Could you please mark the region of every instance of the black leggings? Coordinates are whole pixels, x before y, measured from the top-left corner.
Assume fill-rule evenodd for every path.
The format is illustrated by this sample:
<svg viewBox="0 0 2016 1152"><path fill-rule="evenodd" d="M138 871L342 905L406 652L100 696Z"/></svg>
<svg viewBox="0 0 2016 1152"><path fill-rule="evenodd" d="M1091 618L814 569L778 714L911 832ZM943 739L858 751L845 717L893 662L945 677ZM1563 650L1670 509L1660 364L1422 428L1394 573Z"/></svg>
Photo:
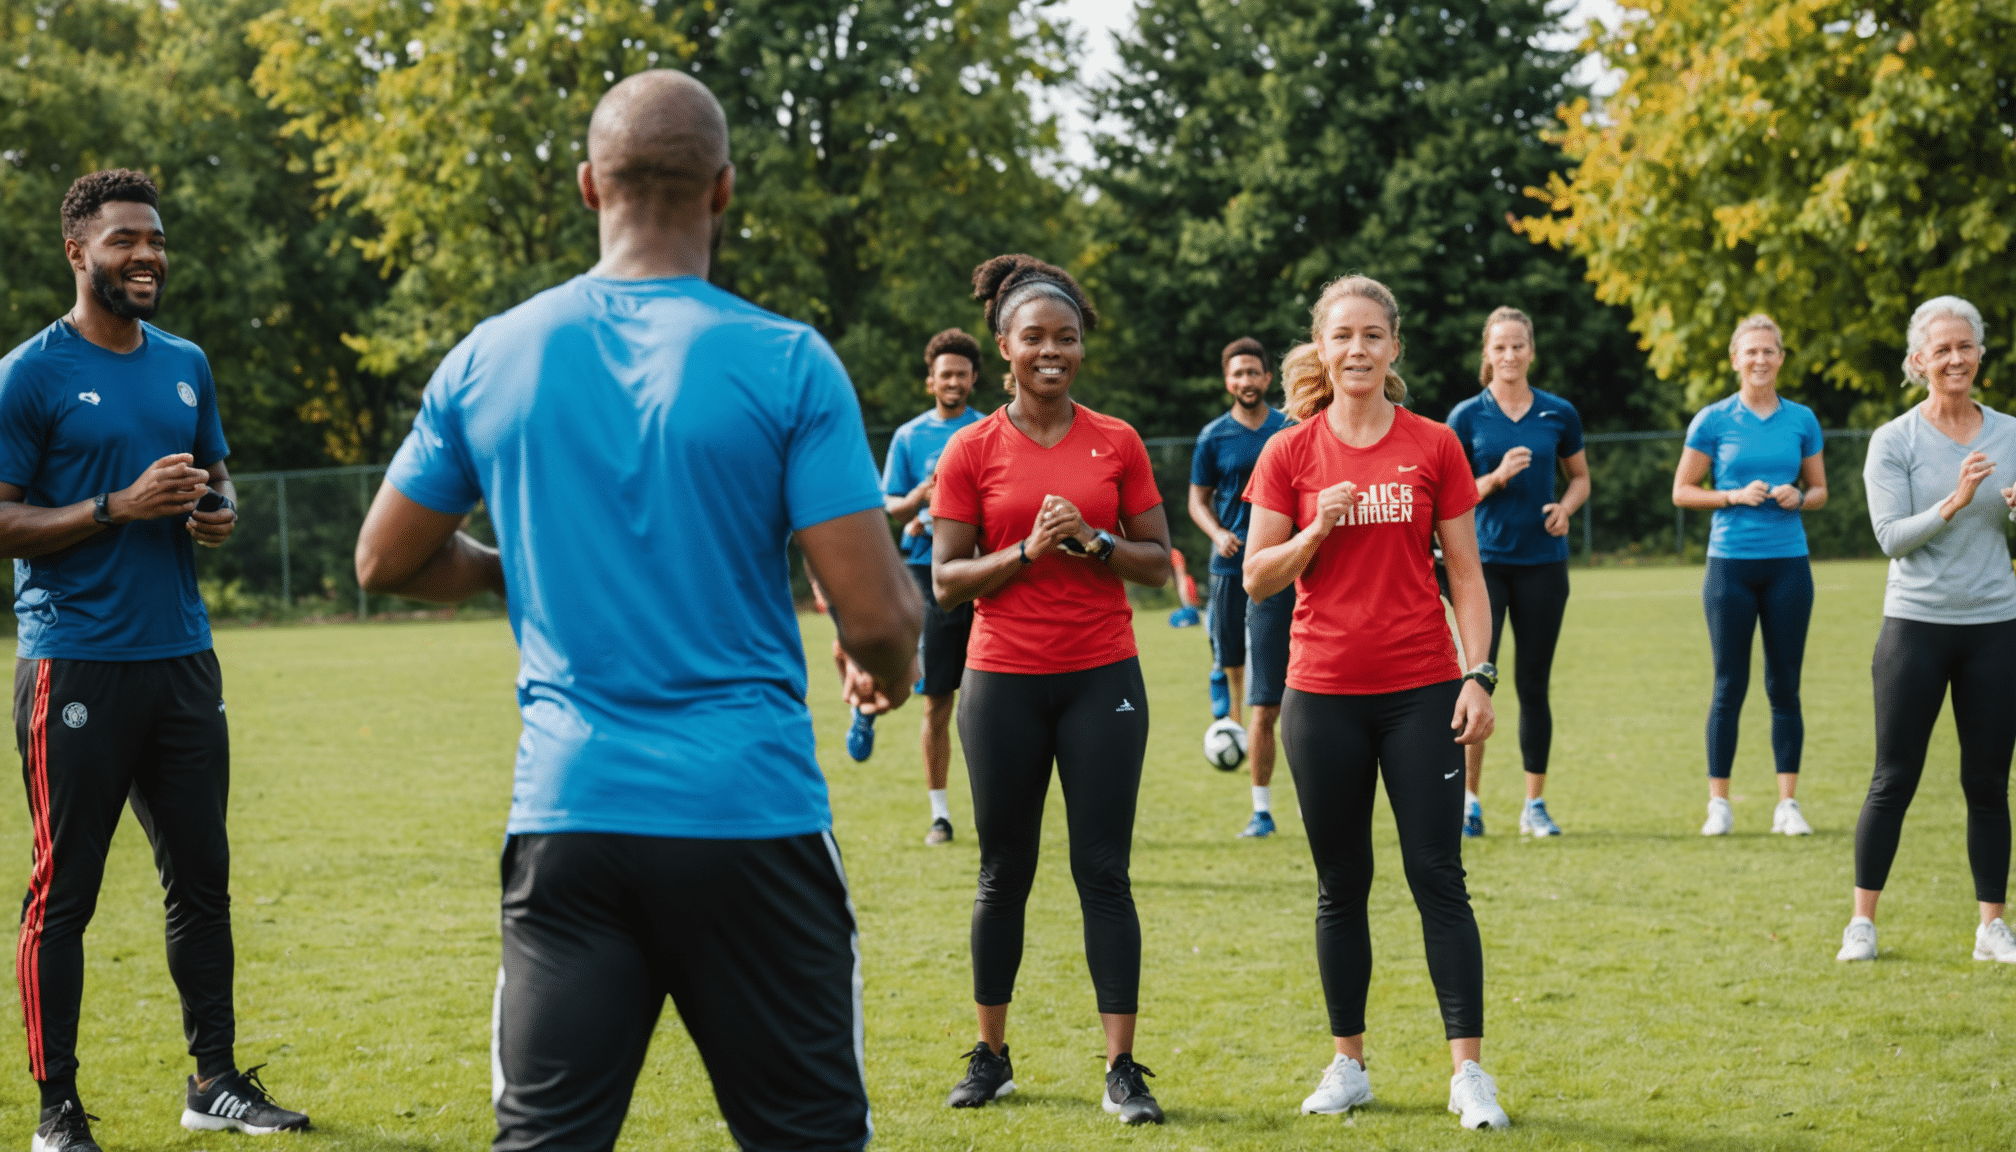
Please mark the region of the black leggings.
<svg viewBox="0 0 2016 1152"><path fill-rule="evenodd" d="M1535 565L1483 564L1483 570L1491 609L1492 629L1489 660L1496 665L1504 621L1508 612L1519 643L1513 677L1520 708L1519 742L1526 773L1546 774L1551 748L1552 722L1549 686L1552 665L1570 591L1567 561Z"/></svg>
<svg viewBox="0 0 2016 1152"><path fill-rule="evenodd" d="M1395 693L1362 696L1322 695L1287 689L1279 729L1300 799L1304 824L1318 875L1317 956L1334 1037L1363 1034L1372 960L1367 904L1373 873L1372 821L1377 780L1382 772L1397 827L1406 877L1421 917L1428 965L1449 1039L1483 1036L1483 971L1480 936L1467 893L1460 854L1464 757L1449 728L1461 682L1451 681Z"/></svg>
<svg viewBox="0 0 2016 1152"><path fill-rule="evenodd" d="M1762 623L1766 691L1772 715L1772 744L1777 773L1797 774L1804 744L1800 686L1804 650L1814 597L1810 564L1806 556L1766 559L1709 558L1702 592L1714 664L1714 689L1707 725L1708 771L1711 778L1729 779L1738 743L1740 713L1749 684L1753 635Z"/></svg>
<svg viewBox="0 0 2016 1152"><path fill-rule="evenodd" d="M2012 681L2016 681L2016 620L1976 625L1945 625L1886 617L1872 659L1876 730L1876 762L1868 794L1855 832L1856 887L1882 891L1899 843L1903 821L1921 777L1931 733L1950 683L1960 752L1960 779L1967 806L1967 844L1977 901L2004 903L2011 853L2011 824L2007 796L2012 753L2016 751L2016 712L2009 699Z"/></svg>
<svg viewBox="0 0 2016 1152"><path fill-rule="evenodd" d="M1080 671L1039 675L966 670L956 714L968 769L981 864L971 929L975 1003L988 1006L1009 1004L1023 951L1025 905L1037 870L1042 820L1053 759L1066 803L1071 867L1081 906L1086 956L1100 1013L1131 1014L1137 1011L1142 939L1129 878L1132 830L1149 725L1147 702L1138 658Z"/></svg>

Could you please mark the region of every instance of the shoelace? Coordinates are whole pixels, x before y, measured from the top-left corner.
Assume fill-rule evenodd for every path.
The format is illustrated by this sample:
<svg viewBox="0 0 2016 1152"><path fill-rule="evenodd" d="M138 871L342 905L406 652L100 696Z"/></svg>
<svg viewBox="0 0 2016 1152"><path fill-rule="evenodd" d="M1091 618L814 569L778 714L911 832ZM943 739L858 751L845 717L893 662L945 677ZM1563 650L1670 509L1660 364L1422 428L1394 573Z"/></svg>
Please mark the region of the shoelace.
<svg viewBox="0 0 2016 1152"><path fill-rule="evenodd" d="M1123 1100L1137 1095L1148 1094L1144 1078L1156 1076L1153 1072L1145 1066L1128 1059L1115 1064L1113 1071L1120 1074L1120 1081L1126 1089Z"/></svg>
<svg viewBox="0 0 2016 1152"><path fill-rule="evenodd" d="M969 1061L973 1065L984 1059L991 1062L1000 1063L1005 1058L994 1052L984 1041L980 1041L971 1049L961 1054L957 1059ZM969 1076L974 1069L969 1065Z"/></svg>
<svg viewBox="0 0 2016 1152"><path fill-rule="evenodd" d="M86 1112L72 1102L66 1101L54 1124L52 1131L60 1131L72 1136L89 1136L88 1122L99 1122L101 1118Z"/></svg>
<svg viewBox="0 0 2016 1152"><path fill-rule="evenodd" d="M1986 926L1986 935L1991 941L2016 947L2016 935L2005 922L1998 920L1992 922Z"/></svg>
<svg viewBox="0 0 2016 1152"><path fill-rule="evenodd" d="M251 1097L254 1103L272 1106L273 1101L269 1091L265 1087L258 1074L267 1064L262 1063L246 1070L241 1078L249 1090L246 1094Z"/></svg>
<svg viewBox="0 0 2016 1152"><path fill-rule="evenodd" d="M1333 1059L1332 1064L1327 1068L1319 1087L1326 1087L1339 1083L1347 1071L1346 1058Z"/></svg>
<svg viewBox="0 0 2016 1152"><path fill-rule="evenodd" d="M1461 1084L1458 1089L1459 1093L1478 1103L1495 1104L1495 1084L1481 1068L1473 1066L1464 1070L1461 1075Z"/></svg>

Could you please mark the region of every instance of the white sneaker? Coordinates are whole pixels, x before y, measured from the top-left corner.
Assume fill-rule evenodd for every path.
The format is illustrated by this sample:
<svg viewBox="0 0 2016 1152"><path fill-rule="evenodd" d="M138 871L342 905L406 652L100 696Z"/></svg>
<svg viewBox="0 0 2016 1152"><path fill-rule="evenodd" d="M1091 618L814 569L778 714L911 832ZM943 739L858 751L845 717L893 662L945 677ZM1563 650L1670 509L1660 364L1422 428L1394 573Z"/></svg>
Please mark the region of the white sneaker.
<svg viewBox="0 0 2016 1152"><path fill-rule="evenodd" d="M1461 1125L1466 1129L1502 1128L1509 1127L1509 1117L1498 1104L1495 1082L1476 1062L1466 1060L1457 1074L1452 1077L1448 1110L1459 1115Z"/></svg>
<svg viewBox="0 0 2016 1152"><path fill-rule="evenodd" d="M1733 811L1727 799L1717 797L1709 800L1707 808L1707 817L1701 829L1702 835L1707 836L1729 835L1733 829Z"/></svg>
<svg viewBox="0 0 2016 1152"><path fill-rule="evenodd" d="M1851 920L1843 935L1843 944L1837 955L1837 961L1873 961L1878 955L1876 926L1872 923L1864 920Z"/></svg>
<svg viewBox="0 0 2016 1152"><path fill-rule="evenodd" d="M1814 834L1811 826L1804 818L1797 800L1788 798L1780 801L1774 812L1772 833L1790 836L1806 836Z"/></svg>
<svg viewBox="0 0 2016 1152"><path fill-rule="evenodd" d="M1300 1109L1303 1114L1340 1114L1356 1106L1371 1102L1374 1098L1366 1071L1356 1060L1339 1053L1325 1072L1316 1090L1303 1101Z"/></svg>
<svg viewBox="0 0 2016 1152"><path fill-rule="evenodd" d="M1977 927L1975 947L1973 954L1974 959L1984 961L1995 961L2016 964L2016 935L2000 917Z"/></svg>

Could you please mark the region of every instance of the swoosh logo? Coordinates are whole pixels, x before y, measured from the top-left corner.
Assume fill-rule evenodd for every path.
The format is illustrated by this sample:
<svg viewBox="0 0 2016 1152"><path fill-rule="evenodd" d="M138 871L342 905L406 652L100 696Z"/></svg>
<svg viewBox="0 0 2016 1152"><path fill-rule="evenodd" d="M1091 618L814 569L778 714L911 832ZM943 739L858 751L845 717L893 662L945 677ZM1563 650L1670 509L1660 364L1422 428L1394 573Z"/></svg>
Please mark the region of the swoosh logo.
<svg viewBox="0 0 2016 1152"><path fill-rule="evenodd" d="M1442 776L1442 778L1446 780L1451 779L1462 770L1458 769Z"/></svg>
<svg viewBox="0 0 2016 1152"><path fill-rule="evenodd" d="M1408 472L1418 469L1418 465L1414 466L1397 466L1397 470L1401 472Z"/></svg>

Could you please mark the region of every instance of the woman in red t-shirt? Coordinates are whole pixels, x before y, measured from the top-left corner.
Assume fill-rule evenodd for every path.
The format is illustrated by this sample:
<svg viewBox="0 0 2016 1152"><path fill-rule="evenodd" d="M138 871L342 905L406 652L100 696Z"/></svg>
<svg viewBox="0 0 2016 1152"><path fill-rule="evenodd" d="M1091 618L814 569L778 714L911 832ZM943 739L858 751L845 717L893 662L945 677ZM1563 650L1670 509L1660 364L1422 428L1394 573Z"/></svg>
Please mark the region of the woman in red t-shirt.
<svg viewBox="0 0 2016 1152"><path fill-rule="evenodd" d="M975 269L975 292L1014 380L1013 402L956 434L940 458L934 499L934 589L943 608L976 602L957 717L971 785L981 866L971 932L979 1038L949 1105L974 1108L1013 1089L1004 1025L1023 946L1024 908L1037 866L1041 821L1053 759L1067 804L1072 870L1083 913L1086 951L1108 1049L1105 1108L1130 1124L1163 1119L1132 1052L1142 941L1129 878L1132 825L1148 730L1148 710L1123 580L1160 587L1171 575L1169 530L1145 448L1132 426L1074 403L1068 394L1082 359L1081 334L1097 320L1076 282L1064 271L1026 256L1001 256Z"/></svg>
<svg viewBox="0 0 2016 1152"><path fill-rule="evenodd" d="M1312 311L1316 357L1286 381L1289 414L1301 422L1276 435L1263 450L1246 494L1254 507L1243 577L1249 597L1264 600L1294 581L1298 596L1280 723L1319 880L1317 952L1337 1055L1302 1111L1335 1114L1372 1098L1364 1067L1364 1011L1372 964L1367 902L1373 871L1371 826L1377 780L1383 776L1397 827L1406 876L1422 919L1427 957L1455 1067L1449 1106L1468 1128L1504 1126L1494 1083L1479 1065L1484 1003L1481 946L1461 864L1464 747L1491 735L1496 671L1488 663L1462 674L1439 599L1430 538L1440 534L1462 646L1469 654L1488 651L1491 624L1472 511L1478 497L1467 459L1452 430L1399 407L1406 386L1389 368L1401 353L1397 304L1383 284L1353 275L1330 283Z"/></svg>

